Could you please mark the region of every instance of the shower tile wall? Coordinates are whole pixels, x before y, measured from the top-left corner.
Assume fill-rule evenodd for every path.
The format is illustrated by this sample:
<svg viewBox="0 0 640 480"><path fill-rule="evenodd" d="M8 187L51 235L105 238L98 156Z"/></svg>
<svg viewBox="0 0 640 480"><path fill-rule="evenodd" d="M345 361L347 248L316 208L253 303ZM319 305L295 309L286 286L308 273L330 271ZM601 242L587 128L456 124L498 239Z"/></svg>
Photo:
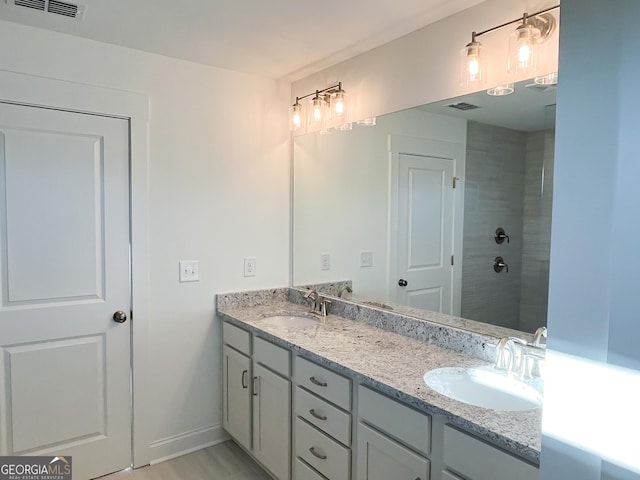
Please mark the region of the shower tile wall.
<svg viewBox="0 0 640 480"><path fill-rule="evenodd" d="M484 321L532 333L539 325L545 325L548 299L549 262L555 134L553 129L527 133L473 122L468 123L463 252L462 294L461 311L463 317ZM496 244L494 240L495 228L502 226L510 237L511 243ZM494 273L492 266L494 258L500 255L509 266L509 272Z"/></svg>
<svg viewBox="0 0 640 480"><path fill-rule="evenodd" d="M553 197L553 180L555 129L528 133L526 145L526 160L523 237L523 249L519 330L532 332L538 327L546 324L548 296L552 201Z"/></svg>
<svg viewBox="0 0 640 480"><path fill-rule="evenodd" d="M463 250L461 313L463 317L518 329L520 286L523 240L523 219L525 176L525 146L526 134L518 131L469 121L467 136L464 233ZM494 240L495 229L502 226L510 237L510 243L497 244ZM509 267L509 272L494 273L493 262L496 256L502 256Z"/></svg>

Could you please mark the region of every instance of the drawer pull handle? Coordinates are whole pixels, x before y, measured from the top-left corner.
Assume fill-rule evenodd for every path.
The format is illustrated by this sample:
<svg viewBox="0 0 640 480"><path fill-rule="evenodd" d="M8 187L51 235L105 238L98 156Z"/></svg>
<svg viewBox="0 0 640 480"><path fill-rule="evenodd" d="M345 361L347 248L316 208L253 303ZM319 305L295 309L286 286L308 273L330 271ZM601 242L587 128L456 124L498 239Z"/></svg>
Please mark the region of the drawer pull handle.
<svg viewBox="0 0 640 480"><path fill-rule="evenodd" d="M328 420L327 419L327 417L319 414L314 410L316 409L310 409L309 412L311 415L317 419L324 421Z"/></svg>
<svg viewBox="0 0 640 480"><path fill-rule="evenodd" d="M322 382L316 379L315 376L313 376L308 379L314 384L321 387L327 387L327 383L326 382Z"/></svg>
<svg viewBox="0 0 640 480"><path fill-rule="evenodd" d="M257 377L253 377L253 389L252 387L253 392L252 394L253 396L257 396L258 395L257 386L258 377L256 376Z"/></svg>
<svg viewBox="0 0 640 480"><path fill-rule="evenodd" d="M316 457L322 460L323 460L327 459L327 455L319 454L321 453L316 452L315 447L313 447L313 446L309 448L309 451Z"/></svg>
<svg viewBox="0 0 640 480"><path fill-rule="evenodd" d="M243 390L244 389L248 388L247 381L246 383L247 378L248 370L243 370L241 380Z"/></svg>

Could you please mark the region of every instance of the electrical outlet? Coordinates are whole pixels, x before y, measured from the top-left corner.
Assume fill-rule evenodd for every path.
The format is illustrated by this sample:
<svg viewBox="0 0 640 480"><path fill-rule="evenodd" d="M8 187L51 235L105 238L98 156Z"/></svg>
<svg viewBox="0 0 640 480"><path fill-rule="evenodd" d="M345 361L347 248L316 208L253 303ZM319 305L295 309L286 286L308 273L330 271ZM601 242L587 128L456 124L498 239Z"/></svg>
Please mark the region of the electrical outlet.
<svg viewBox="0 0 640 480"><path fill-rule="evenodd" d="M195 260L196 261L179 261L179 282L192 282L199 281L199 261Z"/></svg>
<svg viewBox="0 0 640 480"><path fill-rule="evenodd" d="M372 267L373 265L373 252L371 251L361 251L360 254L361 255L360 262L360 266L361 268L368 267Z"/></svg>
<svg viewBox="0 0 640 480"><path fill-rule="evenodd" d="M328 253L323 253L325 254L321 254L321 270L326 271L326 270L330 270L330 254Z"/></svg>
<svg viewBox="0 0 640 480"><path fill-rule="evenodd" d="M256 258L254 257L245 257L244 260L244 276L247 277L252 277L256 275Z"/></svg>

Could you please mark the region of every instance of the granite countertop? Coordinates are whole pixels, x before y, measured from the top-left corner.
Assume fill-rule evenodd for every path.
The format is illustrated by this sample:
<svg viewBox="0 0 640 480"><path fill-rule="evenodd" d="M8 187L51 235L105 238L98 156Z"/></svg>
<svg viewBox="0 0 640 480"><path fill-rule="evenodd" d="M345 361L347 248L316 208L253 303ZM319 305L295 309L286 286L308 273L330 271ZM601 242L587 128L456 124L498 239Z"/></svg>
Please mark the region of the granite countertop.
<svg viewBox="0 0 640 480"><path fill-rule="evenodd" d="M327 315L326 322L307 327L281 327L272 325L265 317L279 313L304 313L308 311L307 307L284 301L276 301L266 304L247 307L219 307L218 312L222 319L255 332L277 344L293 349L309 358L356 379L406 403L429 413L443 415L452 423L478 436L519 455L537 464L539 460L541 437L541 409L514 412L492 410L470 405L439 394L424 383L423 376L426 371L441 367L466 367L486 365L486 361L390 332L359 322L332 315Z"/></svg>

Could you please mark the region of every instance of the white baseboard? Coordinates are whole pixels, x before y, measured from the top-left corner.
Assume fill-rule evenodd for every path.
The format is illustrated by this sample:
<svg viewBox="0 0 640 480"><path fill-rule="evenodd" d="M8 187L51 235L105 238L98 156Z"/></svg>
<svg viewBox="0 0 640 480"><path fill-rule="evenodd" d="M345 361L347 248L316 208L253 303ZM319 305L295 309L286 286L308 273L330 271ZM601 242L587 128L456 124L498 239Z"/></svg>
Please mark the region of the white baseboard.
<svg viewBox="0 0 640 480"><path fill-rule="evenodd" d="M151 465L187 454L225 441L231 439L226 432L222 429L222 425L211 425L155 441L150 444L149 449L151 461Z"/></svg>

